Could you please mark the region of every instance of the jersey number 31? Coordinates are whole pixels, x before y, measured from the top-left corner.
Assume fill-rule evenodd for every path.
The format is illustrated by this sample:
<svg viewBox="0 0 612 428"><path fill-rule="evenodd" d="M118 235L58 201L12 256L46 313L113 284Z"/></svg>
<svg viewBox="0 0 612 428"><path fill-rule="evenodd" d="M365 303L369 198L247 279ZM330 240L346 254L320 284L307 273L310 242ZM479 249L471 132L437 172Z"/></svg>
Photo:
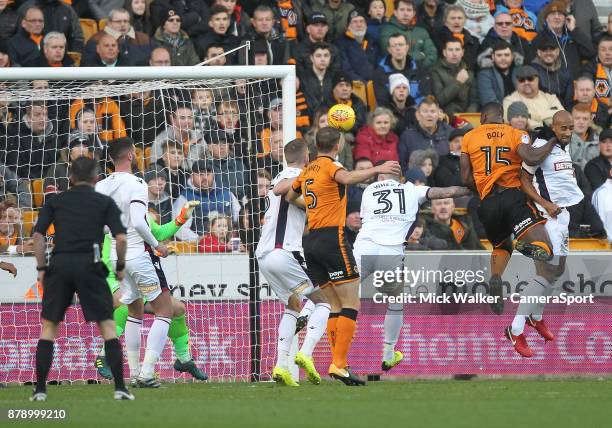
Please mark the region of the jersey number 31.
<svg viewBox="0 0 612 428"><path fill-rule="evenodd" d="M373 193L374 196L378 196L378 204L384 204L382 208L374 210L374 214L385 214L390 212L393 208L393 203L387 198L391 195L391 190L381 190ZM406 212L405 195L403 189L393 189L393 193L397 194L398 198L399 206L399 210L400 214L405 214Z"/></svg>

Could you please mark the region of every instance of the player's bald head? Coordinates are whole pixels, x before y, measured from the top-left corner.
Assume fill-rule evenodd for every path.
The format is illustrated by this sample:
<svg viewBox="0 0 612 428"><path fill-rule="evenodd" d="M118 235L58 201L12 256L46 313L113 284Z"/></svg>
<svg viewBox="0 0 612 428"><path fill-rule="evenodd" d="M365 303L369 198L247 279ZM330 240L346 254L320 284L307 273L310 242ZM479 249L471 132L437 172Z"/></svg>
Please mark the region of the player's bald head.
<svg viewBox="0 0 612 428"><path fill-rule="evenodd" d="M554 124L562 123L573 122L572 115L568 112L564 110L559 110L554 114L552 118L552 123L554 127L556 125Z"/></svg>
<svg viewBox="0 0 612 428"><path fill-rule="evenodd" d="M503 105L497 102L490 102L481 107L481 124L492 123L503 123L503 118L504 114Z"/></svg>
<svg viewBox="0 0 612 428"><path fill-rule="evenodd" d="M556 112L553 116L552 121L552 129L559 143L564 146L570 143L572 135L574 129L574 125L573 116L568 112L564 110L561 110Z"/></svg>

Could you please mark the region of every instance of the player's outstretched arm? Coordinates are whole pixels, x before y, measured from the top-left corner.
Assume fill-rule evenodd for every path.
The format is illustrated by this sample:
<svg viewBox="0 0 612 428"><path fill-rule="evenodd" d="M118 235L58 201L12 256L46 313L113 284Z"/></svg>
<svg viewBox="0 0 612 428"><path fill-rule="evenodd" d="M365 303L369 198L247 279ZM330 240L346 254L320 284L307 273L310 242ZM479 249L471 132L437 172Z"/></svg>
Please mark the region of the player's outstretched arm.
<svg viewBox="0 0 612 428"><path fill-rule="evenodd" d="M299 193L296 192L290 187L286 195L285 196L285 200L290 203L304 210L306 209L306 206L304 200Z"/></svg>
<svg viewBox="0 0 612 428"><path fill-rule="evenodd" d="M521 189L530 199L538 204L543 207L552 218L556 218L557 215L561 212L561 208L557 205L545 199L538 193L533 184L533 175L522 167L520 177L521 185Z"/></svg>
<svg viewBox="0 0 612 428"><path fill-rule="evenodd" d="M0 261L0 269L3 270L7 271L13 275L15 278L17 275L17 270L14 264L8 262Z"/></svg>
<svg viewBox="0 0 612 428"><path fill-rule="evenodd" d="M400 164L396 161L386 161L384 164L363 170L355 171L348 171L344 169L341 169L337 171L334 177L336 182L347 185L360 183L366 181L366 180L379 174L387 174L399 176L401 175L401 169Z"/></svg>
<svg viewBox="0 0 612 428"><path fill-rule="evenodd" d="M460 161L461 179L463 184L474 191L476 191L475 183L474 181L472 167L469 155L461 152Z"/></svg>
<svg viewBox="0 0 612 428"><path fill-rule="evenodd" d="M530 166L534 166L539 164L543 162L544 160L550 153L557 141L556 138L552 138L552 139L542 146L536 148L531 145L527 144L519 144L517 147L517 152L526 164Z"/></svg>
<svg viewBox="0 0 612 428"><path fill-rule="evenodd" d="M291 188L292 185L295 180L295 178L285 178L277 183L273 188L273 192L275 196L279 196L286 195Z"/></svg>
<svg viewBox="0 0 612 428"><path fill-rule="evenodd" d="M471 194L471 190L466 187L458 186L451 186L447 187L430 187L427 193L427 198L431 200L438 199L442 199L459 197L464 196Z"/></svg>

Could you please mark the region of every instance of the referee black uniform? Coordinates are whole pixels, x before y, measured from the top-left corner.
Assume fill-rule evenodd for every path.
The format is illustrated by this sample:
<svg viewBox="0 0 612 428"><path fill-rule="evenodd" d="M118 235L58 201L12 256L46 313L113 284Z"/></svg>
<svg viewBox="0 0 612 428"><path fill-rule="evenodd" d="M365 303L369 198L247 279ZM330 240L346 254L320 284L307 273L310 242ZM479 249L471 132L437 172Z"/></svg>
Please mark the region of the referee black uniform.
<svg viewBox="0 0 612 428"><path fill-rule="evenodd" d="M44 235L51 224L55 227L54 247L51 258L44 277L42 318L57 323L63 320L65 312L72 300L74 293L78 294L85 320L89 322L113 319L113 305L112 296L106 280L108 272L99 257L104 238L104 228L107 224L113 235L127 233L122 223L120 210L111 198L95 191L91 185L78 185L65 192L59 194L46 202L40 212L34 231Z"/></svg>
<svg viewBox="0 0 612 428"><path fill-rule="evenodd" d="M105 226L109 227L113 235L122 241L120 260L124 263L126 236L126 228L122 223L120 210L111 198L95 191L94 186L98 174L95 160L82 157L72 162L71 179L75 185L70 189L46 201L40 212L34 231L34 249L38 264L39 278L43 283L42 316L42 329L36 352L37 386L30 400L46 401L46 382L53 358L53 345L58 325L62 320L76 292L86 321L97 321L101 332L105 339L106 358L113 374L115 385L115 399L135 399L125 388L123 376L123 357L121 345L115 334L113 319L113 302L111 293L106 281L108 271L100 258ZM55 228L54 246L48 266L44 265L45 238L46 232L52 223Z"/></svg>

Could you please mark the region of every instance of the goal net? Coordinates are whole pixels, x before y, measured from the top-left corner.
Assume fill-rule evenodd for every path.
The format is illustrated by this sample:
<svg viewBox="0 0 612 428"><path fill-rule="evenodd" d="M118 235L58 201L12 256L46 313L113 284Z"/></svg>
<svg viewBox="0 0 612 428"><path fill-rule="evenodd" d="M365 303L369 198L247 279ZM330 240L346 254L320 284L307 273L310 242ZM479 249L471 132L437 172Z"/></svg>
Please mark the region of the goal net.
<svg viewBox="0 0 612 428"><path fill-rule="evenodd" d="M20 270L16 279L4 279L0 292L0 382L27 382L35 380L34 355L40 327L40 287L36 282L35 262L32 253L31 231L43 202L69 187L70 161L81 155L98 159L102 175L113 171L106 149L110 140L126 136L133 139L137 149L136 171L149 184L149 215L160 224L171 222L186 200L200 200L192 219L168 242L174 253L162 262L172 295L185 303L191 353L197 365L215 381L256 380L270 372L275 358L276 326L283 309L259 276L253 256L269 183L282 167L282 144L295 137L295 80L292 66L260 66L256 67L167 67L104 69L15 69L14 75L3 75L0 85L0 171L3 177L0 210L0 252ZM94 361L102 342L94 325L85 323L76 301L69 309L55 345L55 358L49 381L85 381L97 378ZM176 356L170 339L156 369L164 380L189 379L172 368ZM153 317L146 315L143 334L147 333ZM48 240L51 247L54 233L49 230Z"/></svg>

